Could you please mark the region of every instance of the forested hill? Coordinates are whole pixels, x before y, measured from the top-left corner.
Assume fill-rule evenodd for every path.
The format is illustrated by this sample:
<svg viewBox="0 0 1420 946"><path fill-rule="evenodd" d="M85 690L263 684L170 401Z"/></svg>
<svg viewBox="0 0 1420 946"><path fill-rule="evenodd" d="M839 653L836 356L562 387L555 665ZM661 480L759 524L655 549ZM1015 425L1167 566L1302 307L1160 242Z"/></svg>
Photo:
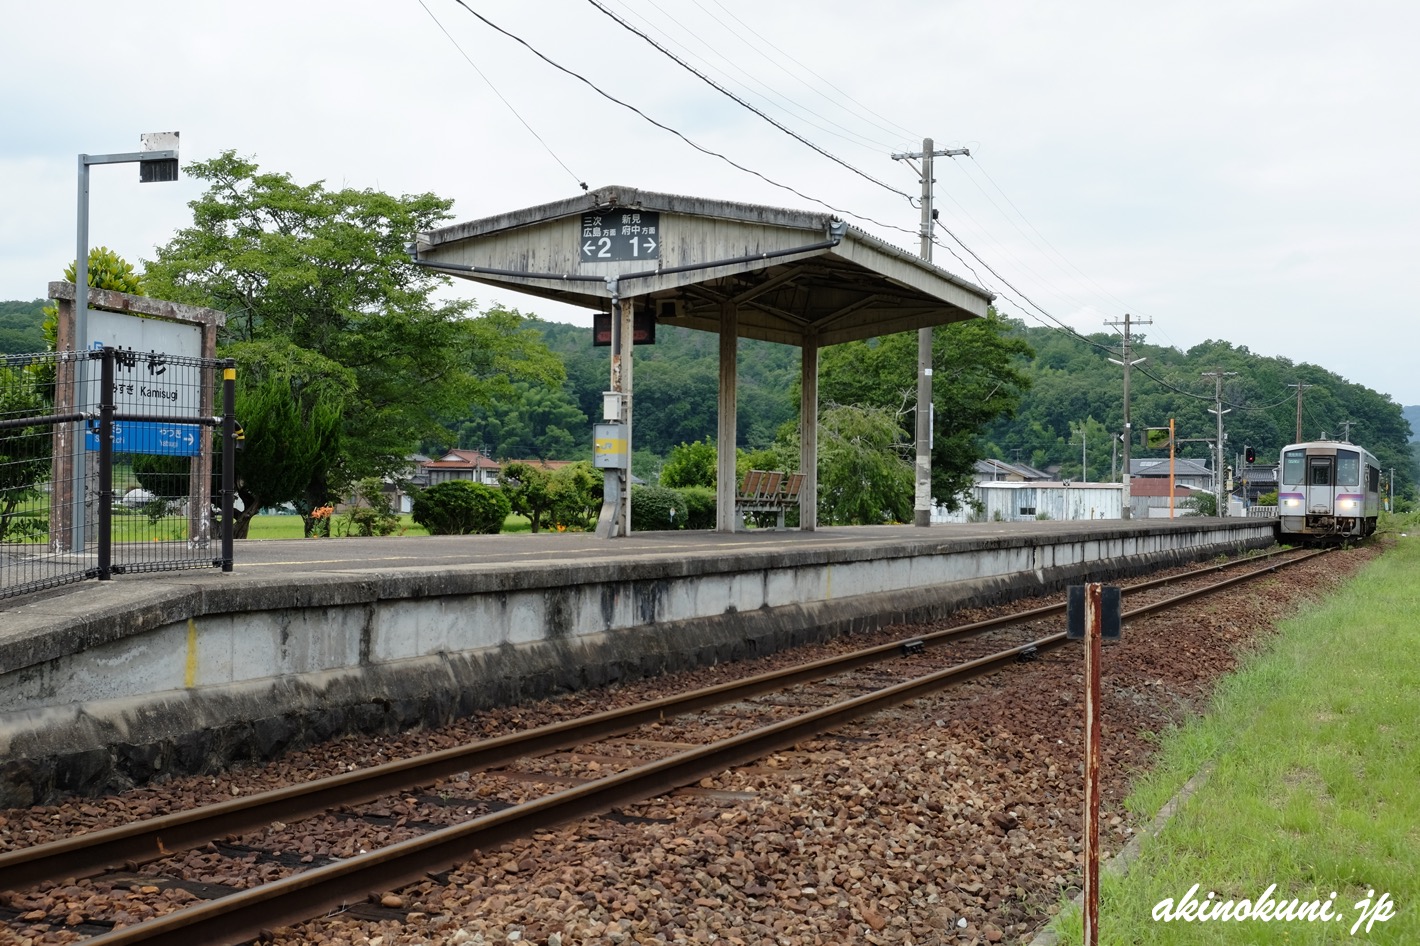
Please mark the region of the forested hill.
<svg viewBox="0 0 1420 946"><path fill-rule="evenodd" d="M1146 335L1132 339L1132 359L1146 358L1131 375L1131 416L1136 433L1148 426L1166 427L1172 416L1180 439L1212 439L1216 433L1213 379L1204 374L1222 371L1228 463L1251 444L1262 462L1271 462L1296 435L1296 384L1302 383L1302 438L1344 437L1367 447L1405 480L1417 478L1409 444L1413 432L1399 405L1385 395L1317 366L1254 353L1223 341L1207 341L1187 350L1150 344ZM1036 351L1026 370L1033 382L1015 417L1000 420L981 433L983 455L1026 462L1074 479L1081 476L1082 432L1089 479L1109 479L1123 419L1122 369L1108 360L1118 356L1119 336L1104 333L1084 338L1053 329L1015 324L1012 329ZM637 443L662 457L673 445L715 435L717 340L713 334L659 327L656 345L636 348ZM757 447L769 442L779 425L796 417L798 351L788 346L746 341L740 344L740 446ZM590 346L590 330L557 323L537 323L548 343L568 364L568 390L589 422L600 414L600 396L608 382L608 349ZM1181 445L1183 456L1208 456L1206 442ZM905 365L903 388L911 388L914 365ZM1134 456L1161 455L1135 446Z"/></svg>
<svg viewBox="0 0 1420 946"><path fill-rule="evenodd" d="M1131 419L1136 432L1145 427L1166 427L1173 417L1179 439L1213 438L1216 434L1213 373L1221 371L1227 462L1253 445L1261 462L1275 462L1280 448L1296 439L1298 383L1304 385L1301 407L1302 439L1343 438L1366 447L1403 479L1415 479L1409 443L1413 432L1399 405L1385 395L1347 380L1320 366L1255 353L1225 341L1209 340L1186 350L1149 344L1145 335L1131 339L1131 360L1146 358L1131 374ZM1080 475L1082 430L1090 479L1108 478L1114 434L1122 429L1122 368L1107 359L1118 358L1119 335L1104 332L1084 338L1048 328L1016 326L1037 353L1028 371L1034 381L1015 418L998 422L983 434L987 453L1010 461L1017 458L1039 468L1059 464L1063 477ZM1207 456L1207 443L1183 444L1183 456ZM1135 448L1134 456L1160 455Z"/></svg>
<svg viewBox="0 0 1420 946"><path fill-rule="evenodd" d="M1412 437L1412 442L1420 442L1420 405L1410 405L1402 408L1404 418L1410 424Z"/></svg>
<svg viewBox="0 0 1420 946"><path fill-rule="evenodd" d="M593 346L591 328L538 320L529 323L566 365L566 383L555 392L518 386L516 396L486 408L475 409L469 418L449 424L454 443L435 446L487 447L493 457L577 458L587 456L591 442L591 425L602 417L602 395L609 387L610 348ZM711 333L658 325L655 345L638 345L634 354L636 472L651 474L675 445L716 437L718 407L718 336ZM796 348L743 339L739 346L738 430L741 447L767 447L781 425L797 416L797 405L791 392L798 380L799 358Z"/></svg>
<svg viewBox="0 0 1420 946"><path fill-rule="evenodd" d="M43 307L48 303L44 300L28 301L0 301L0 354L27 354L45 350L46 346L42 331Z"/></svg>
<svg viewBox="0 0 1420 946"><path fill-rule="evenodd" d="M1133 339L1132 359L1146 358L1131 374L1131 411L1134 428L1166 427L1172 416L1180 439L1206 439L1215 436L1213 372L1222 372L1228 461L1253 445L1261 462L1276 461L1279 449L1294 439L1297 413L1296 384L1302 384L1302 438L1344 437L1371 450L1406 483L1420 481L1411 441L1420 436L1420 406L1403 408L1387 396L1318 366L1257 354L1224 341L1208 341L1186 350L1151 344L1145 334ZM981 433L981 454L1055 470L1063 477L1080 478L1083 453L1088 479L1111 479L1123 422L1122 369L1107 359L1118 356L1118 335L1101 333L1084 338L1057 330L1012 323L1012 331L1034 348L1034 358L1022 367L1032 381L1015 417L998 420ZM516 384L513 395L464 417L448 418L448 443L425 443L426 451L455 446L487 448L494 457L583 457L589 449L592 423L601 416L601 396L609 384L609 349L592 346L590 328L536 320L529 323L566 365L567 381L554 391ZM718 338L711 333L659 326L655 345L637 346L635 357L637 470L651 470L676 444L715 437L718 381ZM739 446L754 449L769 445L779 427L797 417L798 350L789 346L744 340L739 345ZM43 350L40 328L42 300L0 302L0 354ZM1205 457L1207 443L1182 444L1182 456ZM915 364L903 365L903 391L912 390ZM1137 447L1134 456L1161 455Z"/></svg>

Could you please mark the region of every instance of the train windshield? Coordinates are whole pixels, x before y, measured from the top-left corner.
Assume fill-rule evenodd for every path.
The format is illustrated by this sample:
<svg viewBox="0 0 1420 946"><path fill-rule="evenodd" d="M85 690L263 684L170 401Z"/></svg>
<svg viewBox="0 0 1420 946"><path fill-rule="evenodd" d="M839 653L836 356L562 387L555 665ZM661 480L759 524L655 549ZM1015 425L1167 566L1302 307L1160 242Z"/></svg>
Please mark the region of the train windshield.
<svg viewBox="0 0 1420 946"><path fill-rule="evenodd" d="M1338 486L1354 487L1360 484L1360 455L1353 451L1337 450L1337 468L1336 477Z"/></svg>
<svg viewBox="0 0 1420 946"><path fill-rule="evenodd" d="M1287 485L1299 486L1305 484L1305 450L1294 450L1285 452L1283 457L1282 484Z"/></svg>

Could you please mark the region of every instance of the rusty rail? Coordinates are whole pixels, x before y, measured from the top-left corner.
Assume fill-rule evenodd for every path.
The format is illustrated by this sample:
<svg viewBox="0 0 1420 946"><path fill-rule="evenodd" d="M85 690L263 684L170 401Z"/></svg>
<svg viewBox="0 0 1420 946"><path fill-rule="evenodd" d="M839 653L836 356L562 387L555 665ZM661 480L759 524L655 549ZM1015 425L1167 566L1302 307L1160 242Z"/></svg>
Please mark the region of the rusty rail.
<svg viewBox="0 0 1420 946"><path fill-rule="evenodd" d="M53 880L89 876L118 867L129 867L203 845L212 839L262 828L274 821L295 821L341 805L359 804L393 792L410 789L459 772L484 770L523 756L535 755L627 732L640 725L825 678L899 656L911 649L939 646L992 629L1060 614L1066 606L1062 602L959 626L908 640L898 641L586 717L542 726L404 760L400 760L228 801L0 854L0 889L18 889ZM1139 583L1125 589L1134 592L1198 577L1292 551L1284 551ZM1131 618L1224 587L1235 579L1128 613ZM1281 564L1304 560L1321 552L1308 552ZM1257 575L1249 571L1241 580Z"/></svg>

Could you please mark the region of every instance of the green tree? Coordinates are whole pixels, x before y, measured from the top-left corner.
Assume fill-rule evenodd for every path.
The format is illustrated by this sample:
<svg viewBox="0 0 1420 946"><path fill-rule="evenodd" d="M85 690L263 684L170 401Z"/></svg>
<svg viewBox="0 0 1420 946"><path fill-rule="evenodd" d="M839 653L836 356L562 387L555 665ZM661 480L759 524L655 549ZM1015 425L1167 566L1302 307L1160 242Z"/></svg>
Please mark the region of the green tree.
<svg viewBox="0 0 1420 946"><path fill-rule="evenodd" d="M897 414L880 406L830 405L820 410L818 429L818 520L827 525L878 524L908 521L913 515L914 471L909 457L912 446ZM796 470L798 466L800 432L787 426L772 448L747 454L741 461L743 468Z"/></svg>
<svg viewBox="0 0 1420 946"><path fill-rule="evenodd" d="M932 445L932 494L937 501L954 509L972 482L973 464L985 455L985 430L992 421L1013 415L1031 382L1024 368L1024 359L1033 354L1029 344L1011 334L1011 324L993 313L989 318L968 320L933 330L933 371L934 435ZM863 342L849 343L826 349L821 360L820 396L827 402L871 406L895 415L905 435L915 429L917 333L900 333ZM909 476L905 500L912 509L913 481ZM883 510L898 510L900 503L883 505Z"/></svg>
<svg viewBox="0 0 1420 946"><path fill-rule="evenodd" d="M42 327L44 318L45 300L35 300L31 302L17 301L0 301L0 354L36 353L46 350L45 338Z"/></svg>
<svg viewBox="0 0 1420 946"><path fill-rule="evenodd" d="M399 527L399 518L392 508L391 496L384 488L384 481L372 477L359 481L352 497L352 504L346 516L352 534L364 536L380 536L393 534Z"/></svg>
<svg viewBox="0 0 1420 946"><path fill-rule="evenodd" d="M32 517L24 515L25 504L40 497L42 485L49 479L51 432L47 425L0 428L0 540L12 541L35 536L42 530ZM16 421L47 414L48 408L36 382L36 374L25 367L0 365L0 420Z"/></svg>
<svg viewBox="0 0 1420 946"><path fill-rule="evenodd" d="M372 190L329 190L320 182L301 186L284 174L261 172L256 164L229 151L209 161L189 165L188 174L208 183L206 192L190 204L194 221L157 252L144 274L152 295L227 311L219 353L238 343L265 343L315 355L328 364L311 381L344 372L339 437L325 437L320 455L301 449L313 464L297 492L307 497L336 495L363 477L396 475L421 440L443 436L441 421L508 392L516 380L559 384L562 370L520 313L496 308L474 318L470 301L436 301L435 294L448 278L410 262L406 248L416 235L448 219L451 202L428 193L398 197ZM252 468L255 456L277 456L298 432L278 423L256 423L248 413L239 418L248 431L246 449L238 455L238 478L250 484L264 474ZM263 501L286 502L293 487L289 482ZM286 380L305 397L303 376L294 372Z"/></svg>
<svg viewBox="0 0 1420 946"><path fill-rule="evenodd" d="M243 428L243 449L237 452L236 481L243 508L234 518L234 535L241 539L247 536L251 518L262 508L291 501L303 517L306 536L311 534L314 522L310 514L341 494L336 484L350 479L339 468L348 393L354 383L352 371L319 355L278 340L232 344L226 353L237 361L236 416Z"/></svg>
<svg viewBox="0 0 1420 946"><path fill-rule="evenodd" d="M559 468L552 475L550 485L552 504L550 512L550 525L561 529L586 530L594 525L602 504L602 491L603 478L588 461L579 461Z"/></svg>
<svg viewBox="0 0 1420 946"><path fill-rule="evenodd" d="M718 472L717 448L712 440L697 441L690 443L682 443L672 449L660 472L660 485L673 488L695 487L707 487L713 490L717 483Z"/></svg>
<svg viewBox="0 0 1420 946"><path fill-rule="evenodd" d="M543 467L521 462L513 462L502 467L499 478L503 493L509 500L511 512L529 518L532 533L538 533L545 517L552 509L554 502L551 473Z"/></svg>
<svg viewBox="0 0 1420 946"><path fill-rule="evenodd" d="M508 394L492 403L474 407L467 419L457 425L457 445L463 448L485 450L491 456L526 459L573 459L589 453L591 429L586 416L572 400L564 387L528 382L516 382Z"/></svg>

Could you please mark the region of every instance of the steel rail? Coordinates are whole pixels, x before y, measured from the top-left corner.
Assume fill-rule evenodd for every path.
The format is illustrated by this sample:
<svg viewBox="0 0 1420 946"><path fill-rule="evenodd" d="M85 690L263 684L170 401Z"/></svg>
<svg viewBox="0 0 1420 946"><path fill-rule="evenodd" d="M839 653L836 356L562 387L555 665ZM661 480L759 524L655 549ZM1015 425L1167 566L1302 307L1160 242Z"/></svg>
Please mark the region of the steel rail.
<svg viewBox="0 0 1420 946"><path fill-rule="evenodd" d="M793 745L880 710L993 671L1018 660L1066 644L1066 633L1060 632L708 745L680 753L460 824L176 912L86 940L92 946L146 943L161 946L188 946L193 942L234 945L246 942L270 930L302 922L349 905L352 891L396 889L425 879L431 870L447 868L471 853L554 825L604 812L622 804L643 800ZM1124 619L1135 618L1234 584L1271 573L1308 555L1244 574L1125 613Z"/></svg>
<svg viewBox="0 0 1420 946"><path fill-rule="evenodd" d="M115 867L128 867L203 845L214 838L240 834L280 821L290 822L315 815L340 805L358 804L461 772L484 770L524 756L536 755L624 733L645 724L839 674L901 655L906 643L935 647L990 630L1064 613L1065 604L1057 603L954 627L919 637L893 642L578 719L559 722L418 756L137 822L0 853L0 890L33 886L45 881L90 876ZM1226 563L1128 586L1130 593L1257 562L1255 558ZM1301 561L1315 552L1289 561Z"/></svg>
<svg viewBox="0 0 1420 946"><path fill-rule="evenodd" d="M556 825L655 796L795 744L892 705L923 696L946 685L988 673L1025 655L1064 645L1067 636L1062 632L699 748L686 751L451 827L192 907L87 940L85 946L115 946L138 943L172 946L244 943L270 930L318 917L350 903L350 891L392 890L423 880L431 870L446 868L476 851Z"/></svg>

